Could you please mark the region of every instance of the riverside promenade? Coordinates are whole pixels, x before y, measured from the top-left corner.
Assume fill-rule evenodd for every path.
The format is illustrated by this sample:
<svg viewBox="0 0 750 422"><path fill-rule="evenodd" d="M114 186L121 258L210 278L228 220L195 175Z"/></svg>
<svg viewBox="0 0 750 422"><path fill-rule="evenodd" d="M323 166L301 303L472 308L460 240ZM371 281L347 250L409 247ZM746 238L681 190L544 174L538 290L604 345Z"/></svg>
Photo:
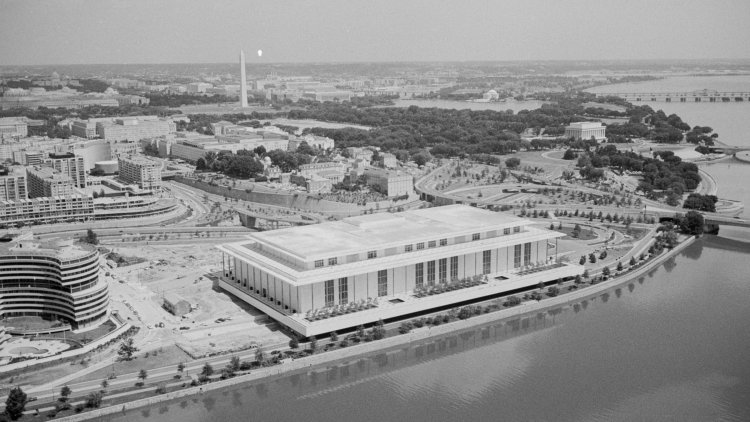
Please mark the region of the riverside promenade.
<svg viewBox="0 0 750 422"><path fill-rule="evenodd" d="M504 320L551 309L560 306L565 306L598 295L604 291L618 286L650 272L667 260L683 250L695 241L695 237L691 236L686 238L672 250L665 251L651 261L603 282L554 297L535 302L527 302L518 306L475 316L468 319L455 321L438 326L427 326L413 330L407 334L397 335L383 339L287 361L275 366L255 370L251 373L194 387L190 387L122 404L118 404L58 419L59 421L74 422L90 420L104 417L108 415L126 414L134 410L182 398L199 395L209 391L219 390L291 372L309 370L315 366L332 363L342 360L347 360L370 353L380 351L447 334L487 323L501 322ZM633 253L646 249L651 244L652 238L634 247Z"/></svg>

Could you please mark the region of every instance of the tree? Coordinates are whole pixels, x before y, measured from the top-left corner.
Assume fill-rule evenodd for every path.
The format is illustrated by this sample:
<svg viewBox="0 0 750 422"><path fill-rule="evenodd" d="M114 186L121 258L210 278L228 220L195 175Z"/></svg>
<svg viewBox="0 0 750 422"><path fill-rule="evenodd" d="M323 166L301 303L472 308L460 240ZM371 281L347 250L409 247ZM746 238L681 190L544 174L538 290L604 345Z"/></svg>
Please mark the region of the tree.
<svg viewBox="0 0 750 422"><path fill-rule="evenodd" d="M632 256L630 260L629 265L632 266L636 264L636 261L635 256Z"/></svg>
<svg viewBox="0 0 750 422"><path fill-rule="evenodd" d="M417 153L412 156L412 160L419 166L423 166L424 165L432 159L432 157L429 152L423 150Z"/></svg>
<svg viewBox="0 0 750 422"><path fill-rule="evenodd" d="M618 271L622 271L624 267L623 266L622 262L618 262L617 267L616 266L617 270Z"/></svg>
<svg viewBox="0 0 750 422"><path fill-rule="evenodd" d="M8 396L6 400L6 404L5 413L9 416L11 420L17 420L22 416L25 409L25 405L27 404L27 394L19 387L15 387L10 391Z"/></svg>
<svg viewBox="0 0 750 422"><path fill-rule="evenodd" d="M306 141L302 141L299 145L296 151L297 152L299 153L308 155L313 156L315 155L315 151Z"/></svg>
<svg viewBox="0 0 750 422"><path fill-rule="evenodd" d="M519 158L515 157L512 157L505 160L505 162L506 166L510 169L515 169L519 167L521 162Z"/></svg>
<svg viewBox="0 0 750 422"><path fill-rule="evenodd" d="M704 229L704 217L699 213L695 211L688 211L684 217L679 218L679 227L682 232L686 234L693 235L698 235L703 233Z"/></svg>
<svg viewBox="0 0 750 422"><path fill-rule="evenodd" d="M91 229L89 228L87 231L86 237L82 240L85 242L93 245L97 245L99 243L97 234Z"/></svg>
<svg viewBox="0 0 750 422"><path fill-rule="evenodd" d="M201 374L207 377L211 376L214 372L214 370L212 366L208 363L205 363L203 367L202 366Z"/></svg>
<svg viewBox="0 0 750 422"><path fill-rule="evenodd" d="M230 362L228 363L226 368L231 372L235 372L239 370L240 366L240 360L238 356L233 356L230 360Z"/></svg>
<svg viewBox="0 0 750 422"><path fill-rule="evenodd" d="M579 265L584 265L586 262L586 257L582 255L579 261Z"/></svg>
<svg viewBox="0 0 750 422"><path fill-rule="evenodd" d="M109 380L106 379L102 380L101 384L100 384L102 388L102 389L106 389L107 388L109 384L108 385L108 381Z"/></svg>
<svg viewBox="0 0 750 422"><path fill-rule="evenodd" d="M122 342L119 351L118 349L118 354L122 360L128 361L132 359L133 355L140 350L134 345L134 341L131 337Z"/></svg>
<svg viewBox="0 0 750 422"><path fill-rule="evenodd" d="M85 402L85 406L89 408L98 408L100 407L102 402L103 394L102 392L96 391L98 392L93 392L88 395L87 396Z"/></svg>
<svg viewBox="0 0 750 422"><path fill-rule="evenodd" d="M576 157L577 159L577 154L570 148L568 148L565 152L562 158L565 160L574 160Z"/></svg>
<svg viewBox="0 0 750 422"><path fill-rule="evenodd" d="M311 336L310 339L310 350L313 352L311 353L315 353L317 349L317 340L315 336Z"/></svg>
<svg viewBox="0 0 750 422"><path fill-rule="evenodd" d="M580 225L579 224L575 224L574 228L571 233L572 237L576 238L580 237L580 234L582 230Z"/></svg>
<svg viewBox="0 0 750 422"><path fill-rule="evenodd" d="M602 270L602 276L603 274L606 278L607 277L609 276L611 272L608 266L605 266Z"/></svg>
<svg viewBox="0 0 750 422"><path fill-rule="evenodd" d="M59 401L64 402L66 402L72 392L70 388L66 385L65 385L61 388Z"/></svg>
<svg viewBox="0 0 750 422"><path fill-rule="evenodd" d="M185 364L183 362L179 362L177 366L177 371L179 372L183 372L185 368Z"/></svg>
<svg viewBox="0 0 750 422"><path fill-rule="evenodd" d="M199 171L203 171L207 170L207 165L205 159L201 157L196 161L196 170Z"/></svg>
<svg viewBox="0 0 750 422"><path fill-rule="evenodd" d="M289 347L292 349L297 349L299 346L299 341L296 336L295 336L291 338L289 342Z"/></svg>
<svg viewBox="0 0 750 422"><path fill-rule="evenodd" d="M138 378L142 380L143 382L148 376L148 374L146 370L145 369L141 369L138 374Z"/></svg>
<svg viewBox="0 0 750 422"><path fill-rule="evenodd" d="M261 347L257 347L255 353L255 359L258 365L262 366L265 360L265 355Z"/></svg>

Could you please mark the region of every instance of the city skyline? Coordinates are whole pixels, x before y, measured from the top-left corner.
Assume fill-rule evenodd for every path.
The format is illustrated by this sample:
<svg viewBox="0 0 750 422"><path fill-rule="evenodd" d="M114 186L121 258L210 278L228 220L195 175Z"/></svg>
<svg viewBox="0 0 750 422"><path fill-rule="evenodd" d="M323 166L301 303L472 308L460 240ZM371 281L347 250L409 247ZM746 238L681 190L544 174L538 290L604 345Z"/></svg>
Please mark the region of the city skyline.
<svg viewBox="0 0 750 422"><path fill-rule="evenodd" d="M602 2L579 0L561 3L543 1L505 2L474 1L469 3L413 1L404 3L389 1L376 3L331 1L315 3L293 1L251 4L232 0L215 3L163 1L155 4L137 0L132 2L75 0L61 2L2 0L4 12L0 18L0 32L4 41L0 47L6 65L129 63L229 63L239 50L252 51L263 50L264 55L249 54L249 63L327 62L590 60L710 59L714 58L735 59L750 58L750 53L743 42L750 34L742 19L750 14L750 3L739 1L723 2L720 7L708 1L620 2ZM28 31L30 22L43 30Z"/></svg>

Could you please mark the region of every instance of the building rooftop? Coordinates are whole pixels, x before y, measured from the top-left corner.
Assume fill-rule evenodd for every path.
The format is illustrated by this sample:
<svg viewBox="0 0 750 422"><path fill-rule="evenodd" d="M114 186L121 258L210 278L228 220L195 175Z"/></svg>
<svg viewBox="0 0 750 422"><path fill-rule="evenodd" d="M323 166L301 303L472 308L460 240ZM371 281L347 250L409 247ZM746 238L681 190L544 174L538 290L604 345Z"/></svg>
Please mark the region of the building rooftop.
<svg viewBox="0 0 750 422"><path fill-rule="evenodd" d="M322 257L342 256L367 250L376 250L406 244L474 233L500 227L509 227L529 224L530 221L506 214L488 211L464 205L453 205L394 213L382 213L346 218L339 221L252 234L251 238L256 239L260 242L306 261ZM253 244L244 244L245 248L252 248Z"/></svg>
<svg viewBox="0 0 750 422"><path fill-rule="evenodd" d="M602 127L602 124L599 122L577 122L569 124L569 127L574 127L583 129L598 128Z"/></svg>
<svg viewBox="0 0 750 422"><path fill-rule="evenodd" d="M0 243L0 256L6 255L27 254L39 255L55 257L61 260L67 261L83 257L93 252L96 249L91 245L83 243L78 243L72 239L64 240L57 240L39 241L18 239L7 243Z"/></svg>

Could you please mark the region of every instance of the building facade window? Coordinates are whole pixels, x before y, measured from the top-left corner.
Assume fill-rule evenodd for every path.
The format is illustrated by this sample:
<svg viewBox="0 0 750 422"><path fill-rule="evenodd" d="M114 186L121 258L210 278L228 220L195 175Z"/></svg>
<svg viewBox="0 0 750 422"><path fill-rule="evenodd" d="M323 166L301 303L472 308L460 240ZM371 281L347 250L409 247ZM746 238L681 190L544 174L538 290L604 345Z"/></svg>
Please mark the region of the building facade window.
<svg viewBox="0 0 750 422"><path fill-rule="evenodd" d="M440 239L439 243L441 247L442 246L447 246L448 242L448 240L446 239Z"/></svg>
<svg viewBox="0 0 750 422"><path fill-rule="evenodd" d="M513 232L515 233L519 233L521 228L519 227L521 226L514 226L513 228Z"/></svg>
<svg viewBox="0 0 750 422"><path fill-rule="evenodd" d="M343 305L348 303L348 277L338 278L339 296L339 304Z"/></svg>
<svg viewBox="0 0 750 422"><path fill-rule="evenodd" d="M417 263L415 267L416 268L415 275L415 283L417 287L422 287L424 284L424 264L422 263Z"/></svg>
<svg viewBox="0 0 750 422"><path fill-rule="evenodd" d="M472 241L475 241L480 240L480 233L476 233L472 234Z"/></svg>
<svg viewBox="0 0 750 422"><path fill-rule="evenodd" d="M450 267L450 274L451 280L455 280L458 279L458 256L453 256L452 258L451 256Z"/></svg>
<svg viewBox="0 0 750 422"><path fill-rule="evenodd" d="M377 257L377 251L368 251L367 256L368 259L372 259Z"/></svg>
<svg viewBox="0 0 750 422"><path fill-rule="evenodd" d="M410 245L405 245L404 248L404 252L412 252L413 248L413 245L409 244Z"/></svg>
<svg viewBox="0 0 750 422"><path fill-rule="evenodd" d="M439 260L438 267L438 272L439 282L443 283L447 281L447 258L443 258Z"/></svg>
<svg viewBox="0 0 750 422"><path fill-rule="evenodd" d="M525 243L524 246L524 266L526 266L530 265L531 261L531 243Z"/></svg>
<svg viewBox="0 0 750 422"><path fill-rule="evenodd" d="M314 263L315 268L319 268L324 266L324 260L320 259L322 260L316 260Z"/></svg>
<svg viewBox="0 0 750 422"><path fill-rule="evenodd" d="M428 248L435 248L437 244L436 241L429 241L428 244Z"/></svg>
<svg viewBox="0 0 750 422"><path fill-rule="evenodd" d="M483 274L489 274L491 271L491 250L484 250L482 256Z"/></svg>
<svg viewBox="0 0 750 422"><path fill-rule="evenodd" d="M328 259L328 265L330 266L337 265L337 258L335 257Z"/></svg>
<svg viewBox="0 0 750 422"><path fill-rule="evenodd" d="M511 231L511 229L509 228L504 228L503 230L503 234L505 235L509 235Z"/></svg>
<svg viewBox="0 0 750 422"><path fill-rule="evenodd" d="M326 308L334 305L334 280L326 280L325 283L325 290L324 294L325 304Z"/></svg>
<svg viewBox="0 0 750 422"><path fill-rule="evenodd" d="M378 297L387 296L388 292L387 277L387 270L379 270L378 273Z"/></svg>
<svg viewBox="0 0 750 422"><path fill-rule="evenodd" d="M435 261L428 261L427 266L427 281L428 285L434 285L435 281Z"/></svg>
<svg viewBox="0 0 750 422"><path fill-rule="evenodd" d="M416 244L416 249L419 250L423 250L425 246L423 242L421 242Z"/></svg>
<svg viewBox="0 0 750 422"><path fill-rule="evenodd" d="M521 264L521 252L522 254L521 248L521 244L517 244L515 245L514 246L514 268L520 268Z"/></svg>

